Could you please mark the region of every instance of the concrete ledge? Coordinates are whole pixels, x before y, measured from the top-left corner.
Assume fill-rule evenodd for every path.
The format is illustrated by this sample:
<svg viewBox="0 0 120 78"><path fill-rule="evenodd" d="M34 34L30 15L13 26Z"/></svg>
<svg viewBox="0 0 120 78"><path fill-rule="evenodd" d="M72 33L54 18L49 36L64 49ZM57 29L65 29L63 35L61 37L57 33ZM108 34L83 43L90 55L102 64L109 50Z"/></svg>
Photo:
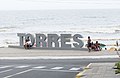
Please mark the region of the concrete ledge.
<svg viewBox="0 0 120 78"><path fill-rule="evenodd" d="M88 49L86 48L78 48L80 49L76 48L47 48L35 47L31 47L30 49L43 50L77 50L84 51L88 51ZM18 46L9 45L8 47L11 48L15 48L24 49L24 47Z"/></svg>

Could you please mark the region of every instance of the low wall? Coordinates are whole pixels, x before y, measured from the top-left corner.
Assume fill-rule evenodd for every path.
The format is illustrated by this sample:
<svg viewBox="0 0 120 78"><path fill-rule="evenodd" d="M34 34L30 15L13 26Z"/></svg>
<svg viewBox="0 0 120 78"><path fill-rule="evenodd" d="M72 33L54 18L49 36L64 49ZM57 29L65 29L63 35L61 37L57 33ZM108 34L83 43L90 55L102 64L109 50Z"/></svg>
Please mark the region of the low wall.
<svg viewBox="0 0 120 78"><path fill-rule="evenodd" d="M37 49L42 50L77 50L84 51L88 51L88 49L86 48L56 48L52 47L54 48L50 48L46 47L48 48L42 48L44 47L40 48L42 47L32 47L29 49L34 49L39 50ZM16 46L10 45L7 47L12 48L17 48L24 49L24 47L20 46Z"/></svg>

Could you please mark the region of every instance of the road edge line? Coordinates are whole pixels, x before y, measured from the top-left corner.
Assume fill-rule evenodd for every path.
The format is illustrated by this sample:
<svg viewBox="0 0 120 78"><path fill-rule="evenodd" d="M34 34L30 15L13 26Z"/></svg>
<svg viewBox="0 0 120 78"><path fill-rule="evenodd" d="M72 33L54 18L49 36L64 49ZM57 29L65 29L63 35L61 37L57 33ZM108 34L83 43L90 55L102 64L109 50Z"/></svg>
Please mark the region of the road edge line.
<svg viewBox="0 0 120 78"><path fill-rule="evenodd" d="M75 78L82 78L80 77L85 76L83 75L89 68L90 70L90 66L93 64L91 63L87 65L83 70L83 71L78 73Z"/></svg>

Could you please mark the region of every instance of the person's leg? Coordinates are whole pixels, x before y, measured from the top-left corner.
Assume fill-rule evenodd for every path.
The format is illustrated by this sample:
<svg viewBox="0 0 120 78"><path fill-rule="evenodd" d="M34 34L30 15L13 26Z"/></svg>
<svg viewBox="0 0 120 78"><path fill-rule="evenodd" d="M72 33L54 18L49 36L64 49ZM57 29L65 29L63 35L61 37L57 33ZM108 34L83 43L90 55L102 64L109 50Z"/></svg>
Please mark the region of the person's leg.
<svg viewBox="0 0 120 78"><path fill-rule="evenodd" d="M25 43L24 48L27 49L27 44L26 45Z"/></svg>
<svg viewBox="0 0 120 78"><path fill-rule="evenodd" d="M90 52L92 48L91 43L89 43L88 46L89 53Z"/></svg>
<svg viewBox="0 0 120 78"><path fill-rule="evenodd" d="M90 53L91 49L89 46L89 51Z"/></svg>
<svg viewBox="0 0 120 78"><path fill-rule="evenodd" d="M92 44L92 48L95 52L96 47L93 45Z"/></svg>
<svg viewBox="0 0 120 78"><path fill-rule="evenodd" d="M91 51L91 47L89 45L88 47L88 51L90 52Z"/></svg>
<svg viewBox="0 0 120 78"><path fill-rule="evenodd" d="M98 47L100 52L102 49L99 45Z"/></svg>
<svg viewBox="0 0 120 78"><path fill-rule="evenodd" d="M96 47L96 51L99 51L99 47L97 45Z"/></svg>

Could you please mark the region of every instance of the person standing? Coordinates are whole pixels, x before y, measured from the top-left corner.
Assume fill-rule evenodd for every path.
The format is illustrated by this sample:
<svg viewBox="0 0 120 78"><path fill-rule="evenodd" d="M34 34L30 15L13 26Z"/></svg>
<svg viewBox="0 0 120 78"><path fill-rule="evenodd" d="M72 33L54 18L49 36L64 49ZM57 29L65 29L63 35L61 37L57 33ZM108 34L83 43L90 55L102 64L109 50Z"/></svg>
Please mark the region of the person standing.
<svg viewBox="0 0 120 78"><path fill-rule="evenodd" d="M88 36L87 47L90 53L91 49L91 41L90 36Z"/></svg>
<svg viewBox="0 0 120 78"><path fill-rule="evenodd" d="M119 44L117 40L116 43L116 51L119 50Z"/></svg>
<svg viewBox="0 0 120 78"><path fill-rule="evenodd" d="M117 48L119 45L117 40L116 43Z"/></svg>

